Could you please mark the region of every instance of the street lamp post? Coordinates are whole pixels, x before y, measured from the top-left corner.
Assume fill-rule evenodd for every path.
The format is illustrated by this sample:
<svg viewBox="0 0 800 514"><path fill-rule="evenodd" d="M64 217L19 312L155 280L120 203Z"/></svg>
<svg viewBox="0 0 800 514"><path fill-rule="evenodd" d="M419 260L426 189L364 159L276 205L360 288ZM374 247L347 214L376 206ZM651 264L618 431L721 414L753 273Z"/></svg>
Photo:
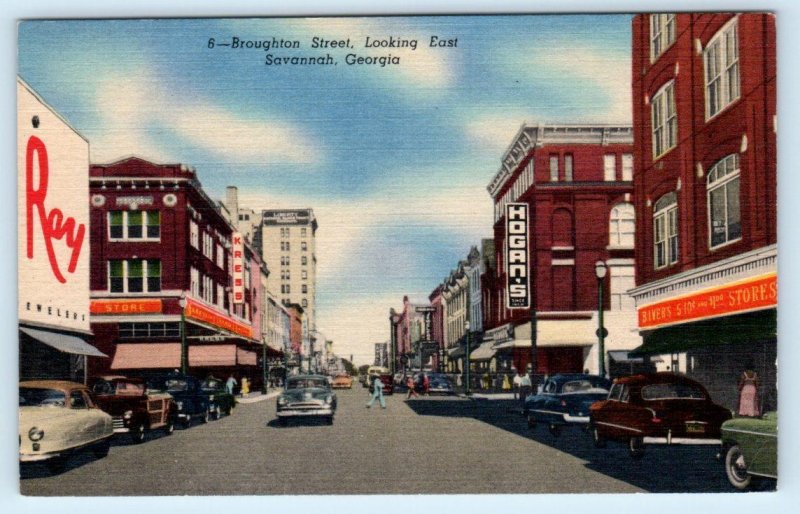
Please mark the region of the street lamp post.
<svg viewBox="0 0 800 514"><path fill-rule="evenodd" d="M180 328L181 334L181 373L185 375L188 369L188 351L186 339L186 331L185 308L187 304L185 295L181 295L179 302L179 305L181 309L181 324Z"/></svg>
<svg viewBox="0 0 800 514"><path fill-rule="evenodd" d="M262 393L267 395L268 389L268 371L269 365L267 361L267 349L266 342L262 342L262 368L263 374Z"/></svg>
<svg viewBox="0 0 800 514"><path fill-rule="evenodd" d="M598 374L601 376L606 376L605 367L605 356L604 341L606 333L604 325L603 312L603 284L608 271L608 267L604 261L597 261L595 264L595 271L598 283L598 328L597 332L598 340Z"/></svg>
<svg viewBox="0 0 800 514"><path fill-rule="evenodd" d="M471 395L470 384L470 331L470 325L469 321L465 321L466 337L466 342L465 365L465 374L466 378L465 383L465 395Z"/></svg>

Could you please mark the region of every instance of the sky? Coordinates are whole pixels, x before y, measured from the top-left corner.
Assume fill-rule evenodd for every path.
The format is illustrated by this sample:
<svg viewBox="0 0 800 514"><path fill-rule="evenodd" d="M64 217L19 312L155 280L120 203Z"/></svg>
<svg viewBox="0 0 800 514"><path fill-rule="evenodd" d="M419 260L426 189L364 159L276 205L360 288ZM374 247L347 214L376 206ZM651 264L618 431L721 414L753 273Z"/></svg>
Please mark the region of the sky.
<svg viewBox="0 0 800 514"><path fill-rule="evenodd" d="M18 74L89 140L92 163L109 163L132 154L159 163L184 163L195 167L205 190L214 199L223 199L226 185L238 186L240 205L254 209L313 208L319 224L317 235L317 327L334 345L334 351L363 365L374 357L374 343L389 340L388 309L401 307L403 295L425 299L480 239L491 237L493 204L486 187L499 169L503 154L523 123L630 123L630 15L516 16L340 18L99 20L24 21L19 26ZM287 58L328 54L336 60L336 66L267 66L266 54ZM298 40L300 49L234 48L217 46L236 37L241 41ZM393 65L347 65L347 53L365 57L392 55L401 61ZM364 48L367 36L370 40L417 39L417 48ZM351 41L352 49L312 49L314 37ZM448 40L457 39L456 48L430 48L432 35Z"/></svg>

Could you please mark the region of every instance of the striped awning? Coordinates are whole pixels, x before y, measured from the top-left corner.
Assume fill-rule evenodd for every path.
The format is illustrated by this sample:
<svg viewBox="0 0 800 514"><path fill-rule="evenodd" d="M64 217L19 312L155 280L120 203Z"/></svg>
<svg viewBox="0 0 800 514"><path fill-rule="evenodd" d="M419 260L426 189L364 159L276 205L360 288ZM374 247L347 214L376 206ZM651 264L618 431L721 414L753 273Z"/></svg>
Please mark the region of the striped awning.
<svg viewBox="0 0 800 514"><path fill-rule="evenodd" d="M127 343L117 345L113 360L111 365L111 369L176 369L180 367L181 363L181 347L180 343Z"/></svg>

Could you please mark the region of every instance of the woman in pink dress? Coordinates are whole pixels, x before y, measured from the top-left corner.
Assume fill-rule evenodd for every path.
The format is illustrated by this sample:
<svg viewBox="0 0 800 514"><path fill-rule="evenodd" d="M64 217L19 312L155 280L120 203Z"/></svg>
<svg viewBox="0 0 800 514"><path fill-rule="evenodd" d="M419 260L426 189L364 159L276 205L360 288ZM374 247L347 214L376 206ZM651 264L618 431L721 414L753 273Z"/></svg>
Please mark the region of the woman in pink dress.
<svg viewBox="0 0 800 514"><path fill-rule="evenodd" d="M761 415L760 407L758 397L758 391L759 383L757 374L750 365L742 374L739 379L739 405L738 414L741 416L747 416L756 417Z"/></svg>

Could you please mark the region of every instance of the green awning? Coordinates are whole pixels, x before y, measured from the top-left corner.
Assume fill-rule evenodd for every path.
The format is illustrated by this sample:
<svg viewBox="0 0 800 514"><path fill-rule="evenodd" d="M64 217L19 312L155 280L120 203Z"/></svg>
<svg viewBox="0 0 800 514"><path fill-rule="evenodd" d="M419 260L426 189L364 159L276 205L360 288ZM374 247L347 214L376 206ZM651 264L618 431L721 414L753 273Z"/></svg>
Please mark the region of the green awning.
<svg viewBox="0 0 800 514"><path fill-rule="evenodd" d="M732 344L736 344L769 340L777 338L777 309L769 309L761 311L700 321L661 328L642 333L644 344L628 353L630 357L677 353L682 353L696 348Z"/></svg>

